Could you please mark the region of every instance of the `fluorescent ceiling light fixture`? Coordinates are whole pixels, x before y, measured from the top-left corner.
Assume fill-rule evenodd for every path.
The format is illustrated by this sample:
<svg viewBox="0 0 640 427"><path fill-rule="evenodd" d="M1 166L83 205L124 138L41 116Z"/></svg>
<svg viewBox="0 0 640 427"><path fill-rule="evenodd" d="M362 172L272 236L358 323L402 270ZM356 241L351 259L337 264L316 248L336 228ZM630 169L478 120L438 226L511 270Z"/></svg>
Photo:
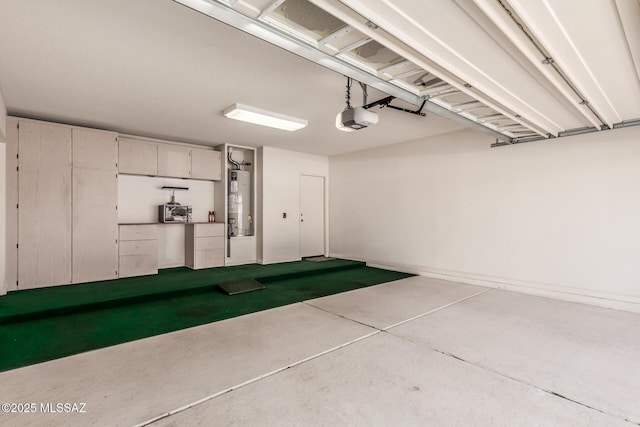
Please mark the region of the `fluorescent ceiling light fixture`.
<svg viewBox="0 0 640 427"><path fill-rule="evenodd" d="M307 127L308 121L306 120L269 111L239 103L235 103L223 111L224 116L233 119L289 131L295 131Z"/></svg>

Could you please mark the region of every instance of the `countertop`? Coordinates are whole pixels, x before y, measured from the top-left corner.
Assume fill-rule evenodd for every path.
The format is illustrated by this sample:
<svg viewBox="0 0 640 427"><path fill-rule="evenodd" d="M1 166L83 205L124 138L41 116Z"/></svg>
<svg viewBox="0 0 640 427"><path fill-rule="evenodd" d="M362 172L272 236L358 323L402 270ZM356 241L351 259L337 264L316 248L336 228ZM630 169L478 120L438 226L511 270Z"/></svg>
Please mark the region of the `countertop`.
<svg viewBox="0 0 640 427"><path fill-rule="evenodd" d="M169 225L182 224L180 225L189 224L220 224L224 225L224 223L222 222L189 222L176 221L172 222L158 222L136 223L118 223L118 225Z"/></svg>

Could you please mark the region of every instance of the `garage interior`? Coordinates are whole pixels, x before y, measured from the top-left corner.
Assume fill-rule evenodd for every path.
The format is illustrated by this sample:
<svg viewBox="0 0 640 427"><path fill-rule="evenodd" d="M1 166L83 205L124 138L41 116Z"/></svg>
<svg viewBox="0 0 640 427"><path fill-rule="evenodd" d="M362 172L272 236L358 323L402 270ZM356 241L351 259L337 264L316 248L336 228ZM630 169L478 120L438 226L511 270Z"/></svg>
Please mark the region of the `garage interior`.
<svg viewBox="0 0 640 427"><path fill-rule="evenodd" d="M640 153L640 1L636 0L442 0L437 2L336 0L139 0L28 2L10 0L0 3L0 220L0 370L1 422L13 425L638 425L640 385L640 266L638 262ZM246 286L249 279L259 282L251 291L228 296L222 289Z"/></svg>

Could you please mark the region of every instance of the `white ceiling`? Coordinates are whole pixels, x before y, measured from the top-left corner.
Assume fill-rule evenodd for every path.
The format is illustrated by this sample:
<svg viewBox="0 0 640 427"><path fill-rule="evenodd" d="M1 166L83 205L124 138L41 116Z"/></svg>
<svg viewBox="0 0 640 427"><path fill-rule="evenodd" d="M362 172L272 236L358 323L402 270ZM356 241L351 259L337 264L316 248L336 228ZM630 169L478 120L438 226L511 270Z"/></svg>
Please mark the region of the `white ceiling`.
<svg viewBox="0 0 640 427"><path fill-rule="evenodd" d="M319 63L331 63L335 70L343 70L344 63L354 66L359 70L345 72L355 78L369 80L375 87L394 95L399 88L406 92L395 95L417 104L415 97L428 97L427 108L438 106L445 116L463 117L473 122L469 126L491 133L506 143L523 142L587 131L593 131L640 124L640 0L634 0L446 0L430 1L396 0L175 0L194 9L276 43L271 34L284 33L298 40L295 48L288 42L279 44ZM326 57L317 58L314 52L322 52Z"/></svg>
<svg viewBox="0 0 640 427"><path fill-rule="evenodd" d="M0 5L0 87L10 114L101 128L139 135L210 145L229 143L253 146L265 145L309 153L332 155L431 136L460 129L460 125L431 114L424 118L390 109L374 110L381 115L377 126L351 133L339 132L334 125L336 114L344 108L346 78L340 75L169 0L81 0L45 1L1 0ZM222 116L221 111L235 101L307 119L310 125L301 131L287 132L229 120ZM352 104L361 105L361 89L355 84L352 95ZM369 101L386 95L370 88ZM395 100L396 105L415 108L409 105Z"/></svg>
<svg viewBox="0 0 640 427"><path fill-rule="evenodd" d="M99 127L128 133L213 145L224 142L256 146L266 145L310 153L332 155L427 137L460 129L460 124L429 114L427 118L382 108L378 125L348 134L335 130L335 115L344 108L345 74L370 84L369 102L391 94L416 105L394 99L393 104L412 109L428 96L427 108L469 123L510 143L640 123L640 0L441 0L435 1L393 0L88 0L41 1L4 0L0 2L0 86L11 114ZM228 120L220 112L235 101L309 120L308 128L291 133ZM353 85L352 105L362 105L359 86ZM302 56L296 55L231 27L243 29Z"/></svg>

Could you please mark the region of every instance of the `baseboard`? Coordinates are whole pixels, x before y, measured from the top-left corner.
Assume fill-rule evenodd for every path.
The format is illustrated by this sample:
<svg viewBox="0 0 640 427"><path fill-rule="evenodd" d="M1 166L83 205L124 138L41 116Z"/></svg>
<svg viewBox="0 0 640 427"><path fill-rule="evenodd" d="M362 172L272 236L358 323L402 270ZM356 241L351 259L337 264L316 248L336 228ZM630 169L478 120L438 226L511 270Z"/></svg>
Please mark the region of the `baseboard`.
<svg viewBox="0 0 640 427"><path fill-rule="evenodd" d="M281 263L291 262L300 261L303 259L299 257L298 258L294 258L275 260L266 260L268 261L262 260L260 263L264 265L274 264Z"/></svg>
<svg viewBox="0 0 640 427"><path fill-rule="evenodd" d="M158 269L164 269L173 268L184 267L187 265L183 262L181 263L171 263L160 265L158 265Z"/></svg>
<svg viewBox="0 0 640 427"><path fill-rule="evenodd" d="M462 283L500 289L580 303L626 311L640 313L640 298L630 297L576 289L563 286L524 281L478 274L421 266L391 263L380 261L374 261L368 260L367 266L402 272Z"/></svg>
<svg viewBox="0 0 640 427"><path fill-rule="evenodd" d="M330 257L355 261L363 262L367 262L367 260L365 259L338 253L331 253L331 252L326 256ZM397 270L395 271L399 271L401 270Z"/></svg>
<svg viewBox="0 0 640 427"><path fill-rule="evenodd" d="M245 260L235 260L231 261L227 258L224 266L228 267L229 266L236 266L240 265L253 264L257 263L257 259Z"/></svg>

